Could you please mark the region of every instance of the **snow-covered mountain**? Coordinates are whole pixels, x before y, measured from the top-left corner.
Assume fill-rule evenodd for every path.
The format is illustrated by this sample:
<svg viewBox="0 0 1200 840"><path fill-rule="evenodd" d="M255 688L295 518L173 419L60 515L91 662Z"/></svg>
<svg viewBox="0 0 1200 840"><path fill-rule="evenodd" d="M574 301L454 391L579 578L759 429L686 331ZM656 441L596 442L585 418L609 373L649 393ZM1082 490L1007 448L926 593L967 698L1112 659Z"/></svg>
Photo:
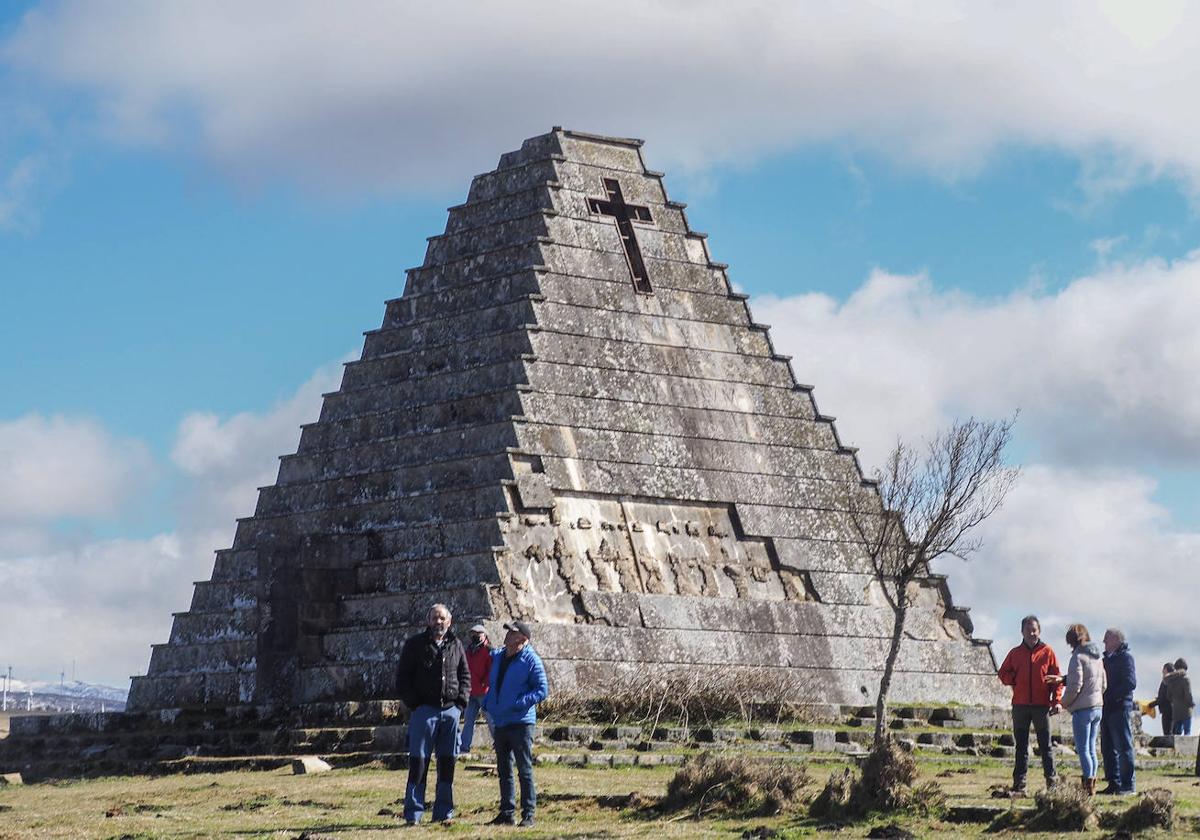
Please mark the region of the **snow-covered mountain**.
<svg viewBox="0 0 1200 840"><path fill-rule="evenodd" d="M8 712L69 712L120 711L124 709L128 693L127 689L90 684L80 681L58 682L32 681L26 682L13 678L8 695ZM4 681L0 680L0 689Z"/></svg>

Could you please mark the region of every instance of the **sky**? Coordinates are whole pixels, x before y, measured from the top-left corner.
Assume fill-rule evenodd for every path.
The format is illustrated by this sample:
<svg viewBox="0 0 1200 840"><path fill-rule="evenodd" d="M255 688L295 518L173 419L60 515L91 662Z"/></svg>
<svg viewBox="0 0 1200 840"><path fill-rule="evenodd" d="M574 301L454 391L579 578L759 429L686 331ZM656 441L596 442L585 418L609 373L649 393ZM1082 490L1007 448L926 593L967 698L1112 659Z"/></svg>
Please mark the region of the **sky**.
<svg viewBox="0 0 1200 840"><path fill-rule="evenodd" d="M1010 458L1023 472L1005 507L983 527L984 549L968 563L946 561L953 593L1000 656L1019 639L1019 616L1035 612L1063 656L1066 623L1124 627L1139 664L1140 693L1152 697L1163 660L1200 656L1200 618L1191 595L1200 588L1200 337L1200 114L1192 101L1200 83L1200 8L1181 2L974 3L559 2L383 2L61 1L0 4L0 660L24 680L53 679L73 666L79 679L122 686L147 660L233 533L319 406L403 282L476 174L551 125L645 139L644 156L687 212L784 354L870 470L899 438L915 443L960 417L1019 417Z"/></svg>

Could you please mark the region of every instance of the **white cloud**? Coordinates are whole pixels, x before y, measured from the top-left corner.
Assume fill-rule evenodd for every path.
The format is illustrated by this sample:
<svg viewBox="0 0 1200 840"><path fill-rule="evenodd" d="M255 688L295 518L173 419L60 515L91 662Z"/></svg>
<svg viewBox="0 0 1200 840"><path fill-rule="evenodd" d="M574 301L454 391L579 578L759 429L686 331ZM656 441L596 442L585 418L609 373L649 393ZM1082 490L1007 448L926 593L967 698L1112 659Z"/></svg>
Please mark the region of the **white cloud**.
<svg viewBox="0 0 1200 840"><path fill-rule="evenodd" d="M985 622L997 635L997 656L1019 640L1018 617L1031 612L1042 615L1045 639L1065 654L1063 639L1067 623L1081 620L1098 638L1107 626L1125 628L1139 666L1140 696L1153 696L1162 662L1182 656L1195 657L1200 625L1191 597L1200 586L1200 534L1174 528L1169 512L1153 501L1154 481L1133 471L1098 469L1066 469L1035 465L1026 469L1003 509L984 528L986 548L976 562L944 564L951 576L956 599L985 613Z"/></svg>
<svg viewBox="0 0 1200 840"><path fill-rule="evenodd" d="M5 653L17 676L49 678L76 661L80 679L120 686L132 674L145 671L150 655L148 640L165 641L173 611L185 609L190 599L191 581L201 576L202 566L183 554L178 536L164 533L145 540L107 540L78 545L60 544L40 555L0 555L0 591L4 592L4 609L0 610L0 637L7 641Z"/></svg>
<svg viewBox="0 0 1200 840"><path fill-rule="evenodd" d="M150 463L149 453L140 442L116 438L93 420L31 414L10 421L0 422L0 523L43 522L66 517L85 518L112 514L141 485Z"/></svg>
<svg viewBox="0 0 1200 840"><path fill-rule="evenodd" d="M185 531L222 543L208 546L208 551L221 547L231 539L235 518L252 515L259 487L274 484L277 475L279 456L296 451L302 424L315 421L319 414L321 394L338 388L342 366L338 363L321 368L290 397L263 413L241 413L226 419L207 413L194 413L182 419L172 452L172 461L189 479L180 500L180 515Z"/></svg>
<svg viewBox="0 0 1200 840"><path fill-rule="evenodd" d="M1016 643L1019 616L1039 612L1047 639L1063 653L1065 624L1078 619L1097 631L1116 624L1129 632L1145 694L1152 695L1162 661L1195 654L1200 622L1189 598L1200 586L1200 534L1174 523L1170 511L1157 502L1153 470L1160 466L1195 470L1200 462L1200 347L1194 326L1200 322L1200 253L1173 264L1157 261L1109 266L1052 294L1030 289L992 300L937 289L927 278L874 273L844 304L819 294L754 301L755 316L769 324L778 350L792 354L798 378L817 384L816 397L822 410L839 416L838 429L845 443L861 446L866 467L881 460L899 435L915 442L959 415L1003 416L1020 406L1016 459L1025 462L1022 476L1003 509L984 527L984 550L970 563L944 562L956 601L973 607L978 633L997 638L997 656Z"/></svg>
<svg viewBox="0 0 1200 840"><path fill-rule="evenodd" d="M0 230L15 231L27 231L35 225L37 219L35 195L42 179L46 164L45 158L38 155L28 155L15 162L10 170L0 181Z"/></svg>
<svg viewBox="0 0 1200 840"><path fill-rule="evenodd" d="M1109 266L1054 293L1022 290L1000 299L983 299L936 289L927 278L876 273L842 304L821 293L752 301L756 318L773 325L772 337L781 352L792 354L798 378L818 385L815 394L822 411L845 418L838 423L844 442L862 447L867 462L879 461L899 435L914 441L958 415L1004 416L1021 409L1020 432L1037 458L1070 463L1200 464L1200 354L1195 325L1200 322L1200 253L1172 264L1159 261Z"/></svg>
<svg viewBox="0 0 1200 840"><path fill-rule="evenodd" d="M620 0L603 4L564 0L552 8L529 0L411 4L366 0L331 5L313 0L100 3L60 0L30 12L0 51L0 59L42 83L92 95L91 114L103 132L122 141L190 149L248 183L282 177L324 188L392 191L460 183L463 172L491 168L498 152L552 125L648 137L654 163L702 167L717 161L739 160L810 142L840 140L951 174L975 167L1000 145L1035 144L1105 159L1105 172L1178 173L1194 186L1200 182L1200 113L1190 106L1200 71L1200 56L1193 47L1200 25L1200 8L1190 4L981 4L968 2L839 4L768 1L745 3Z"/></svg>
<svg viewBox="0 0 1200 840"><path fill-rule="evenodd" d="M337 387L340 364L320 369L288 399L262 413L243 413L225 420L206 414L189 415L180 424L172 457L182 476L177 492L176 530L142 539L85 540L52 530L50 520L65 516L115 514L129 497L125 483L147 466L148 457L140 444L116 441L95 423L67 418L27 418L0 426L0 453L10 452L15 470L0 469L0 590L5 596L0 615L0 639L20 641L4 649L19 676L49 678L76 660L81 679L122 686L128 675L145 672L152 643L167 641L173 613L189 606L193 581L210 578L214 551L230 545L237 517L253 514L257 486L274 483L278 456L295 450L300 424L318 417L321 393Z"/></svg>

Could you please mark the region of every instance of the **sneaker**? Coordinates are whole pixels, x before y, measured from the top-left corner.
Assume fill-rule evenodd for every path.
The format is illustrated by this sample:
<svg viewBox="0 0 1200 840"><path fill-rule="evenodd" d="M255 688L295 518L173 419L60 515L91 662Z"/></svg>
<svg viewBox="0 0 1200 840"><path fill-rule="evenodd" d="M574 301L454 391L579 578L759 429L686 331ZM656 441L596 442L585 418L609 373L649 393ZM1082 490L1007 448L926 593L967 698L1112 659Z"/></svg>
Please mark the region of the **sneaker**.
<svg viewBox="0 0 1200 840"><path fill-rule="evenodd" d="M1121 792L1120 790L1115 784L1109 783L1106 787L1097 792L1101 795L1115 795Z"/></svg>
<svg viewBox="0 0 1200 840"><path fill-rule="evenodd" d="M515 816L510 814L499 814L487 823L490 825L515 825L516 821Z"/></svg>
<svg viewBox="0 0 1200 840"><path fill-rule="evenodd" d="M520 827L524 827L526 828L534 826L535 822L533 816L523 817L519 824Z"/></svg>

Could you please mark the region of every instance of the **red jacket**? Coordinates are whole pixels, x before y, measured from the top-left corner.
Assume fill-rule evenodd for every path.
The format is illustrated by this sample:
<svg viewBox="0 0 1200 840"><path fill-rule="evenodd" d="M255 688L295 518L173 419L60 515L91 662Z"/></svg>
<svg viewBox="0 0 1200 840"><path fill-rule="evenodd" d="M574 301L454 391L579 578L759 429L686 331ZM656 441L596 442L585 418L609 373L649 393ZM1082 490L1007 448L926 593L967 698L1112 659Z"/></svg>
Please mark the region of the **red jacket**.
<svg viewBox="0 0 1200 840"><path fill-rule="evenodd" d="M1009 652L999 670L999 677L1002 683L1013 688L1012 705L1050 706L1059 703L1063 689L1061 682L1052 691L1042 679L1048 674L1061 675L1060 669L1053 649L1042 641L1031 649L1023 643L1016 646Z"/></svg>
<svg viewBox="0 0 1200 840"><path fill-rule="evenodd" d="M480 644L476 646L471 646L466 649L466 659L471 678L471 697L481 697L487 694L489 689L489 679L491 663L491 648L486 644Z"/></svg>

